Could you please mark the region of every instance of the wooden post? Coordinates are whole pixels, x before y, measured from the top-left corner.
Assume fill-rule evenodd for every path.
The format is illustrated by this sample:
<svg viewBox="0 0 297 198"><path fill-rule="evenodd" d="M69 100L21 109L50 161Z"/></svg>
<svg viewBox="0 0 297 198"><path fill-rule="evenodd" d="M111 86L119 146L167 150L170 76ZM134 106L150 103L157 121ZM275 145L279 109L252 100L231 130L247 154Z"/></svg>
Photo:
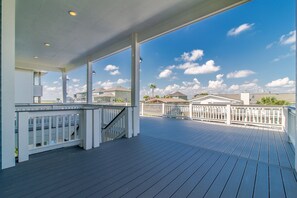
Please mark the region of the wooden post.
<svg viewBox="0 0 297 198"><path fill-rule="evenodd" d="M229 104L227 105L226 106L226 111L227 117L226 124L229 125L231 124L231 105Z"/></svg>
<svg viewBox="0 0 297 198"><path fill-rule="evenodd" d="M101 118L102 112L101 114L102 109L96 109L94 110L93 111L93 148L99 147L101 142L102 142L102 138L101 135L102 137L101 131L102 133L101 123L102 119Z"/></svg>
<svg viewBox="0 0 297 198"><path fill-rule="evenodd" d="M18 115L18 143L18 161L21 162L29 160L29 148L28 150L29 143L28 139L29 141L28 125L29 113L27 112L19 112Z"/></svg>

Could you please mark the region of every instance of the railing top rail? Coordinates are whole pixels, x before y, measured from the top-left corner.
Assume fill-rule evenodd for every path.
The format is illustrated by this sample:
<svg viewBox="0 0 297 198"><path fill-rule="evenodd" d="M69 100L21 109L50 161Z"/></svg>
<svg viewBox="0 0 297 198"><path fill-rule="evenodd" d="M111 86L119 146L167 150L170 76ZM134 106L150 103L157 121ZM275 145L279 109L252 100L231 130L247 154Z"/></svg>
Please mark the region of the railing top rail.
<svg viewBox="0 0 297 198"><path fill-rule="evenodd" d="M15 112L29 112L48 111L62 111L81 110L90 110L102 108L107 109L105 108L112 109L117 109L130 108L134 106L123 106L107 105L87 104L79 104L81 105L73 104L69 104L61 105L63 104L57 105L44 104L46 105L38 104L32 104L26 105L22 104L22 105L17 104Z"/></svg>

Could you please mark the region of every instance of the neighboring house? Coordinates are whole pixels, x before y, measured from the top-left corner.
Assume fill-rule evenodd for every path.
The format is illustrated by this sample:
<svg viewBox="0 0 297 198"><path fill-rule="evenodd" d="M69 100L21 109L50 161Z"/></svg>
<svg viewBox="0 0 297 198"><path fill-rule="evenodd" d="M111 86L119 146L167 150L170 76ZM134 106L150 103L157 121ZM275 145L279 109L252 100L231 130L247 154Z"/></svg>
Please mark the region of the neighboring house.
<svg viewBox="0 0 297 198"><path fill-rule="evenodd" d="M242 104L244 103L240 100L230 98L226 97L224 97L216 95L197 95L195 99L190 100L190 103L195 104L239 104L237 105Z"/></svg>
<svg viewBox="0 0 297 198"><path fill-rule="evenodd" d="M92 93L93 95L93 97L103 94L106 90L103 88L95 88Z"/></svg>
<svg viewBox="0 0 297 198"><path fill-rule="evenodd" d="M107 89L103 89L95 91L95 93L93 92L94 103L95 102L99 103L103 103L122 102L130 102L131 100L131 90L121 86L118 86L118 87Z"/></svg>
<svg viewBox="0 0 297 198"><path fill-rule="evenodd" d="M75 94L74 93L74 98L75 102L86 102L87 94L87 92L80 92Z"/></svg>
<svg viewBox="0 0 297 198"><path fill-rule="evenodd" d="M148 103L158 103L173 104L188 104L190 103L186 100L177 98L152 98L154 99L150 99L145 102Z"/></svg>
<svg viewBox="0 0 297 198"><path fill-rule="evenodd" d="M171 98L180 99L187 100L187 95L184 94L178 91L176 92L175 92L171 94L167 95Z"/></svg>
<svg viewBox="0 0 297 198"><path fill-rule="evenodd" d="M264 97L274 97L278 100L283 100L287 101L292 104L296 103L295 102L295 93L242 93L238 94L226 94L206 95L195 95L194 99L190 100L196 102L196 104L200 102L203 102L200 104L218 104L216 103L225 104L237 104L252 105L256 105L258 100L259 101ZM210 98L206 96L211 96ZM210 99L213 98L213 100Z"/></svg>

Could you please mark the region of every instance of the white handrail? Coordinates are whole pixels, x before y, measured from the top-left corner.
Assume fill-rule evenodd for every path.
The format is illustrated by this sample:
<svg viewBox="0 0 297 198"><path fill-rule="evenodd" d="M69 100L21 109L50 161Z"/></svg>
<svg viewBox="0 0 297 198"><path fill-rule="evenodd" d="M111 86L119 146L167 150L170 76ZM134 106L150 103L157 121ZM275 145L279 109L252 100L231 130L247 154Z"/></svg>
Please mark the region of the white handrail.
<svg viewBox="0 0 297 198"><path fill-rule="evenodd" d="M276 128L283 128L284 122L284 116L283 111L284 107L280 106L268 106L246 105L231 105L209 104L191 104L187 105L173 104L152 104L142 103L140 115L151 116L162 116L174 118L180 118L205 121L218 122L229 124L247 125Z"/></svg>

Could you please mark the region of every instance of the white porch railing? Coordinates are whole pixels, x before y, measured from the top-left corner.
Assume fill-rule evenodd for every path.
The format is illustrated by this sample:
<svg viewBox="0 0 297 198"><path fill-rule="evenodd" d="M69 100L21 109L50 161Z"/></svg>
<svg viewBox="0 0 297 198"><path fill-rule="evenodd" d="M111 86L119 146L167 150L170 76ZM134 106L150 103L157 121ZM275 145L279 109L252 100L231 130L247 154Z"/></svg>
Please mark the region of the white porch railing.
<svg viewBox="0 0 297 198"><path fill-rule="evenodd" d="M284 125L284 107L278 106L262 106L240 105L210 105L194 104L184 105L162 104L151 104L141 103L141 107L140 114L147 116L162 116L174 118L182 118L196 120L225 123L228 124L246 125L267 127L272 128L283 129Z"/></svg>
<svg viewBox="0 0 297 198"><path fill-rule="evenodd" d="M93 147L98 147L101 142L109 141L124 136L131 138L133 133L132 128L133 117L132 116L133 107L121 106L123 107L115 106L86 105L16 105L16 134L17 140L16 145L18 152L18 158L19 162L25 161L29 159L29 155L58 148L70 146L79 145L86 149L90 149Z"/></svg>

